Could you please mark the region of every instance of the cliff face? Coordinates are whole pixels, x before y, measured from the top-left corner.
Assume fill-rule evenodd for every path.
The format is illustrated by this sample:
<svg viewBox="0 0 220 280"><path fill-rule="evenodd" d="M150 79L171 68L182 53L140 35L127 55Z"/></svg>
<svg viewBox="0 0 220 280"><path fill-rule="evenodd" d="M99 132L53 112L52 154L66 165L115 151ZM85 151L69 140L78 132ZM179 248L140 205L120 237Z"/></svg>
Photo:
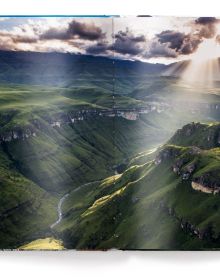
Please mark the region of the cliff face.
<svg viewBox="0 0 220 280"><path fill-rule="evenodd" d="M0 143L6 142L10 142L14 140L24 140L29 138L30 137L36 137L37 135L37 128L36 130L33 126L31 127L19 128L15 128L11 130L0 133Z"/></svg>
<svg viewBox="0 0 220 280"><path fill-rule="evenodd" d="M195 147L191 147L187 148L178 146L169 145L166 146L159 152L154 161L156 165L163 164L171 164L171 168L173 172L183 180L187 180L191 182L191 185L193 189L201 192L217 194L220 190L220 175L219 177L220 169L220 164L219 160L220 150L218 149L203 150L199 148Z"/></svg>
<svg viewBox="0 0 220 280"><path fill-rule="evenodd" d="M38 129L42 131L47 129L46 127L47 125L53 128L60 128L61 126L74 124L80 121L84 121L90 119L105 117L113 118L116 117L121 117L131 121L134 121L138 119L140 115L144 114L148 114L154 111L158 111L160 107L160 104L156 105L149 105L145 108L141 107L142 108L125 109L121 108L113 109L85 109L72 111L65 113L55 114L52 116L47 116L46 114L40 119L30 119L28 125L20 125L16 123L12 125L7 125L7 123L10 123L11 119L9 116L4 116L5 120L4 124L0 128L0 143L5 142L10 142L14 140L22 140L26 139L30 137L36 137L38 133ZM164 109L160 109L161 111L166 110Z"/></svg>
<svg viewBox="0 0 220 280"><path fill-rule="evenodd" d="M197 190L199 190L206 193L211 193L216 194L220 192L220 184L219 177L217 173L218 171L219 173L219 169L215 169L214 171L210 170L209 171L204 173L199 176L195 176L193 179L192 183L192 187Z"/></svg>
<svg viewBox="0 0 220 280"><path fill-rule="evenodd" d="M217 187L215 188L211 186L205 186L205 185L201 183L197 183L192 181L192 183L191 184L193 189L199 191L210 194L216 194L220 192L220 188L219 186L215 186Z"/></svg>

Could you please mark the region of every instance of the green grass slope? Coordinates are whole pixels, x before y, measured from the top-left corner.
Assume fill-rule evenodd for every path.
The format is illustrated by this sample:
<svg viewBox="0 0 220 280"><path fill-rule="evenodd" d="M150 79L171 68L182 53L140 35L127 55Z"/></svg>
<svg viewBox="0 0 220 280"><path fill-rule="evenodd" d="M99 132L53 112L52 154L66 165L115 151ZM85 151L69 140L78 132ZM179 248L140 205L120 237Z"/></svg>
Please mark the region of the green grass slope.
<svg viewBox="0 0 220 280"><path fill-rule="evenodd" d="M198 181L209 188L220 187L220 149L215 145L210 149L203 149L194 146L193 140L192 145L184 146L174 145L174 138L172 138L173 145L169 143L158 150L154 155L155 159L143 164L131 166L123 173L106 179L87 186L70 195L64 204L64 220L57 226L56 230L62 237L67 248L93 249L108 249L112 248L129 249L174 249L191 250L216 249L220 247L220 210L219 206L220 198L219 194L207 193L192 189L192 181ZM209 134L210 126L214 129L217 124L203 126L203 134ZM200 124L197 124L200 137ZM186 127L179 132L183 133ZM195 123L188 126L194 127Z"/></svg>
<svg viewBox="0 0 220 280"><path fill-rule="evenodd" d="M16 248L24 242L26 242L47 233L49 229L48 225L56 219L56 214L54 211L57 203L57 199L34 183L25 177L15 168L2 149L0 149L0 229L0 248L8 249L9 248Z"/></svg>

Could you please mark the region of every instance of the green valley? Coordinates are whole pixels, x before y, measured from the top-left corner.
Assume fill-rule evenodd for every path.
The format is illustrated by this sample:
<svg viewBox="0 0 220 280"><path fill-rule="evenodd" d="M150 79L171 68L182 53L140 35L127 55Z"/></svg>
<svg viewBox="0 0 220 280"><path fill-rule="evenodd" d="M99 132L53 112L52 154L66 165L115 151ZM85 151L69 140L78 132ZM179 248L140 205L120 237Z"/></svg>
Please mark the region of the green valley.
<svg viewBox="0 0 220 280"><path fill-rule="evenodd" d="M206 88L183 83L178 77L164 76L167 65L145 63L134 61L118 60L102 57L55 53L19 52L0 51L0 232L0 248L28 250L41 249L135 249L196 249L219 248L219 190L220 97L218 87Z"/></svg>

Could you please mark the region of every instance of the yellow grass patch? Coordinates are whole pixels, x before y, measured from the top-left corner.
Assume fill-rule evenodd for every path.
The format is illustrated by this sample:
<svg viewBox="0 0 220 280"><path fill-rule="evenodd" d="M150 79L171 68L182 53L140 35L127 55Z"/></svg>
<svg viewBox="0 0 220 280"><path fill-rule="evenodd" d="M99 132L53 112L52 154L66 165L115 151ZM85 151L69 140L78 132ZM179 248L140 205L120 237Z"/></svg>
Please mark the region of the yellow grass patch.
<svg viewBox="0 0 220 280"><path fill-rule="evenodd" d="M20 247L19 246L19 250L61 250L65 249L62 243L62 241L54 239L55 238L49 237L51 238L39 239L35 240L27 244Z"/></svg>

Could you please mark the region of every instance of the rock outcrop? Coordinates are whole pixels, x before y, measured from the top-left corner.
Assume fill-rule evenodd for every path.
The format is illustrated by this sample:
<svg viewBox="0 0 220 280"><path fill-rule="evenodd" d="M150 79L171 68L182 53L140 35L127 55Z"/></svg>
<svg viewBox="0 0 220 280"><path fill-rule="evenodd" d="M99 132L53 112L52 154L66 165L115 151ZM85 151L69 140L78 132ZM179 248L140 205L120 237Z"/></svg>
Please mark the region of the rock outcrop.
<svg viewBox="0 0 220 280"><path fill-rule="evenodd" d="M213 178L213 177L211 174L207 173L199 177L194 178L191 184L192 188L195 190L200 191L205 193L214 194L218 194L220 191L220 183L217 179Z"/></svg>

